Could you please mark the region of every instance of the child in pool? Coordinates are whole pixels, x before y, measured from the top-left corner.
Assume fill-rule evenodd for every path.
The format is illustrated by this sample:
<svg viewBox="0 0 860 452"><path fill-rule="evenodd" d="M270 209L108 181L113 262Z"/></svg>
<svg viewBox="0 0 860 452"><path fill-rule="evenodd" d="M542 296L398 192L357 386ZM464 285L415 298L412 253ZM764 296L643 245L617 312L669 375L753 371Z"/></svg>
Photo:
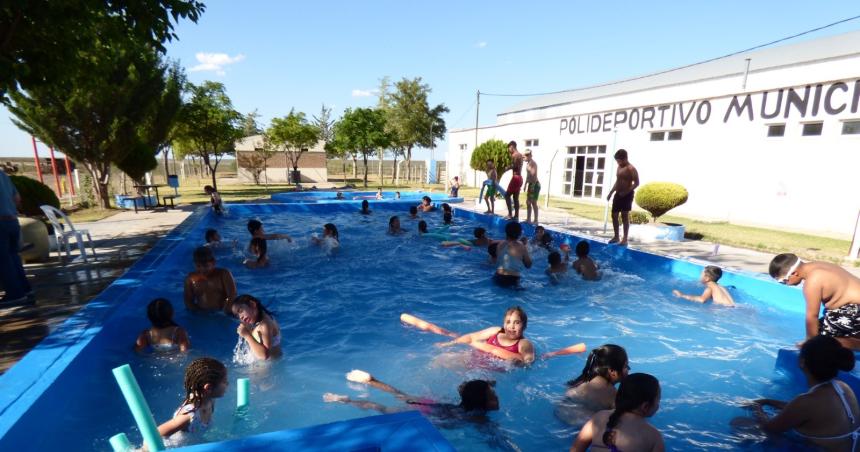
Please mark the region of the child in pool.
<svg viewBox="0 0 860 452"><path fill-rule="evenodd" d="M253 239L254 238L261 238L267 240L274 240L285 239L289 242L292 242L292 238L288 235L283 233L273 233L269 234L265 233L262 223L258 220L249 220L247 224L247 228Z"/></svg>
<svg viewBox="0 0 860 452"><path fill-rule="evenodd" d="M227 373L226 367L216 359L205 357L196 359L186 368L184 383L186 395L181 405L175 412L172 419L160 425L157 430L162 437L168 438L179 432L186 432L194 434L200 434L206 431L211 423L214 410L214 399L222 397L225 393L228 386Z"/></svg>
<svg viewBox="0 0 860 452"><path fill-rule="evenodd" d="M360 213L364 215L368 215L372 213L372 212L369 208L369 203L367 200L363 200L361 204L361 208Z"/></svg>
<svg viewBox="0 0 860 452"><path fill-rule="evenodd" d="M391 216L389 220L389 226L387 234L391 235L399 235L406 231L401 228L400 221L398 216Z"/></svg>
<svg viewBox="0 0 860 452"><path fill-rule="evenodd" d="M718 284L718 282L722 275L722 271L719 267L713 266L708 266L703 269L700 277L700 281L705 287L704 291L700 296L683 294L678 290L672 290L674 296L682 298L686 300L701 303L705 303L711 299L717 305L732 307L735 306L733 298L729 293L726 288Z"/></svg>
<svg viewBox="0 0 860 452"><path fill-rule="evenodd" d="M376 194L376 199L378 200L382 200L383 198L382 190L380 186Z"/></svg>
<svg viewBox="0 0 860 452"><path fill-rule="evenodd" d="M452 220L452 213L449 211L443 214L443 224L447 226L453 225Z"/></svg>
<svg viewBox="0 0 860 452"><path fill-rule="evenodd" d="M445 213L452 212L452 210L451 206L447 203L442 203L441 206L441 208L444 214Z"/></svg>
<svg viewBox="0 0 860 452"><path fill-rule="evenodd" d="M564 400L558 407L556 412L559 417L572 425L581 425L583 412L586 418L597 411L614 409L617 392L615 386L628 375L630 368L627 354L625 348L612 344L606 344L592 350L587 359L580 376L568 382Z"/></svg>
<svg viewBox="0 0 860 452"><path fill-rule="evenodd" d="M185 281L184 290L184 302L187 309L191 311L222 311L229 313L231 304L236 295L236 283L229 270L215 267L216 261L213 253L210 248L203 246L195 249L194 254L195 271L188 274Z"/></svg>
<svg viewBox="0 0 860 452"><path fill-rule="evenodd" d="M395 199L399 200L400 198L401 200L401 195L399 191L396 191L395 194Z"/></svg>
<svg viewBox="0 0 860 452"><path fill-rule="evenodd" d="M341 200L345 199L343 193L339 191L336 194L336 198L337 200Z"/></svg>
<svg viewBox="0 0 860 452"><path fill-rule="evenodd" d="M534 346L524 335L528 319L526 314L522 308L517 305L508 309L505 313L502 327L491 327L461 336L451 341L435 344L441 347L446 347L458 344L465 344L501 359L529 365L535 358Z"/></svg>
<svg viewBox="0 0 860 452"><path fill-rule="evenodd" d="M498 263L496 271L493 277L494 282L501 287L507 287L514 288L518 287L521 279L521 273L526 269L531 268L532 262L527 246L518 240L523 233L521 226L517 221L512 221L506 224L505 231L506 236L505 240L499 243L496 248L496 262Z"/></svg>
<svg viewBox="0 0 860 452"><path fill-rule="evenodd" d="M415 206L411 206L409 212L409 219L412 220L418 219L418 208Z"/></svg>
<svg viewBox="0 0 860 452"><path fill-rule="evenodd" d="M805 376L810 389L788 402L769 399L759 399L754 402L752 408L759 423L766 432L780 433L792 430L799 436L806 439L821 450L834 451L855 451L860 441L856 435L860 432L860 407L853 391L847 384L836 379L840 370L848 372L854 369L855 363L854 353L841 345L837 339L829 336L817 336L805 341L800 351L799 366ZM763 406L771 406L779 410L779 414L771 417L764 412Z"/></svg>
<svg viewBox="0 0 860 452"><path fill-rule="evenodd" d="M150 347L155 352L171 352L175 351L186 352L190 347L189 337L185 330L174 322L173 317L174 311L170 302L163 298L157 298L150 302L147 308L147 316L153 326L141 332L135 343L135 349L138 353Z"/></svg>
<svg viewBox="0 0 860 452"><path fill-rule="evenodd" d="M600 279L600 276L597 265L589 256L590 247L588 242L584 240L577 243L575 250L577 256L577 260L573 262L572 267L581 275L583 279L591 281L596 281Z"/></svg>
<svg viewBox="0 0 860 452"><path fill-rule="evenodd" d="M213 210L217 214L223 214L224 212L223 203L220 195L212 186L206 185L204 188L205 193L210 196L210 203Z"/></svg>
<svg viewBox="0 0 860 452"><path fill-rule="evenodd" d="M253 237L249 246L250 254L256 257L256 259L252 258L245 259L244 264L246 267L251 269L268 267L269 263L269 259L267 255L267 242L265 239L258 237Z"/></svg>
<svg viewBox="0 0 860 452"><path fill-rule="evenodd" d="M487 236L486 229L482 227L475 227L473 234L475 238L471 240L472 244L481 247L486 247L490 245L491 239Z"/></svg>
<svg viewBox="0 0 860 452"><path fill-rule="evenodd" d="M606 410L598 412L583 426L570 450L574 452L584 452L590 447L626 452L647 451L664 451L665 447L662 435L658 430L647 422L647 418L651 417L658 411L661 395L659 380L648 374L636 373L630 375L622 380L616 397L614 410Z"/></svg>
<svg viewBox="0 0 860 452"><path fill-rule="evenodd" d="M252 354L258 359L264 360L281 355L281 334L279 326L272 317L272 313L265 308L259 300L250 295L241 295L234 300L232 307L232 314L242 322L237 328L237 333L248 345Z"/></svg>
<svg viewBox="0 0 860 452"><path fill-rule="evenodd" d="M331 247L335 247L339 246L339 236L337 228L333 223L326 223L323 228L322 238L313 235L311 239L313 243L319 245L326 244Z"/></svg>
<svg viewBox="0 0 860 452"><path fill-rule="evenodd" d="M568 258L566 253L563 261L561 255L558 251L553 251L548 256L548 261L549 265L546 271L552 282L557 283L559 282L562 276L566 275Z"/></svg>
<svg viewBox="0 0 860 452"><path fill-rule="evenodd" d="M369 385L375 388L392 394L399 400L403 401L411 408L433 416L445 418L481 415L489 411L499 410L499 400L493 388L496 382L483 380L473 380L462 383L458 389L461 401L458 405L435 402L431 400L412 396L378 380L368 373L360 370L353 370L347 374L346 378L350 381ZM375 410L385 414L402 411L405 409L389 407L373 402L361 400L353 400L346 396L332 393L325 393L322 398L326 402L335 402L349 404L365 410Z"/></svg>
<svg viewBox="0 0 860 452"><path fill-rule="evenodd" d="M431 203L431 198L428 196L423 196L422 199L422 203L416 207L422 212L429 212L435 210L435 208Z"/></svg>
<svg viewBox="0 0 860 452"><path fill-rule="evenodd" d="M548 250L550 249L550 245L552 241L552 236L546 232L544 226L536 226L534 236L531 242L532 244L537 246L542 247Z"/></svg>

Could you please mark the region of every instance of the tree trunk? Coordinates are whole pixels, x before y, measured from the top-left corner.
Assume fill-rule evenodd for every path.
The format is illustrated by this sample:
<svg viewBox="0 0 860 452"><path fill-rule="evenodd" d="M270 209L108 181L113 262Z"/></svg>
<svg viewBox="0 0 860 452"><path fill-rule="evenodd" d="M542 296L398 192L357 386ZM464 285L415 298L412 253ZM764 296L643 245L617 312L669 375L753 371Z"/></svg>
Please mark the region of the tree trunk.
<svg viewBox="0 0 860 452"><path fill-rule="evenodd" d="M346 172L346 161L344 157L342 160L342 170L344 185L346 185L346 179L347 181Z"/></svg>
<svg viewBox="0 0 860 452"><path fill-rule="evenodd" d="M367 157L367 153L363 153L364 171L364 187L367 188L368 184L368 172Z"/></svg>
<svg viewBox="0 0 860 452"><path fill-rule="evenodd" d="M383 176L384 150L380 150L379 153L379 161L378 166L379 178L379 182L381 186L384 183Z"/></svg>
<svg viewBox="0 0 860 452"><path fill-rule="evenodd" d="M101 208L106 209L110 209L110 202L108 186L109 178L109 164L106 169L99 168L99 166L84 162L84 165L90 174L92 178L93 189L98 200Z"/></svg>
<svg viewBox="0 0 860 452"><path fill-rule="evenodd" d="M411 152L412 146L408 146L406 152L406 156L405 158L407 166L407 173L406 177L408 181L411 181Z"/></svg>
<svg viewBox="0 0 860 452"><path fill-rule="evenodd" d="M170 175L168 164L168 150L169 149L165 148L162 150L164 157L165 177L165 182L166 184L168 180L168 176Z"/></svg>
<svg viewBox="0 0 860 452"><path fill-rule="evenodd" d="M352 172L352 179L356 179L357 177L357 156L356 154L352 154L353 165Z"/></svg>

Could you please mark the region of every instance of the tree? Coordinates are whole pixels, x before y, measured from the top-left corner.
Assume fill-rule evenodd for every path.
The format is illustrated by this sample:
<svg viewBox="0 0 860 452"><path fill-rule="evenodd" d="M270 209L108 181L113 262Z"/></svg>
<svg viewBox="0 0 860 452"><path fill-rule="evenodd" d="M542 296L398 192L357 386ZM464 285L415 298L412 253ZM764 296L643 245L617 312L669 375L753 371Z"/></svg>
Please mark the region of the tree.
<svg viewBox="0 0 860 452"><path fill-rule="evenodd" d="M176 136L176 149L183 155L194 155L199 156L210 172L213 187L217 190L216 174L218 165L223 157L235 153L235 143L242 135L242 115L234 109L222 83L206 81L201 85L187 84L187 91L192 95L179 117Z"/></svg>
<svg viewBox="0 0 860 452"><path fill-rule="evenodd" d="M273 156L275 151L267 144L264 136L262 140L252 142L254 148L252 152L237 154L238 165L249 170L256 185L260 185L260 176L264 174L267 185L267 168L268 160Z"/></svg>
<svg viewBox="0 0 860 452"><path fill-rule="evenodd" d="M473 152L470 161L470 166L473 170L480 171L486 171L486 161L492 160L496 169L499 170L511 166L512 159L507 149L507 144L500 140L492 139L480 144Z"/></svg>
<svg viewBox="0 0 860 452"><path fill-rule="evenodd" d="M384 114L380 109L358 108L354 110L347 109L335 127L335 145L341 149L348 149L354 154L361 153L364 163L364 186L367 187L367 174L368 170L367 161L368 157L380 149L388 147L391 142L391 137L385 130L385 119Z"/></svg>
<svg viewBox="0 0 860 452"><path fill-rule="evenodd" d="M447 130L442 115L450 111L442 103L430 109L428 102L428 96L431 91L428 84L422 84L422 79L420 77L410 80L405 78L395 83L395 90L389 94L380 93L388 105L388 119L393 135L393 141L405 150L405 156L407 163L407 179L411 178L411 156L412 150L415 146L434 147L437 139L443 139Z"/></svg>
<svg viewBox="0 0 860 452"><path fill-rule="evenodd" d="M61 2L49 0L5 1L0 8L0 100L8 102L7 94L16 91L55 86L76 78L91 69L92 62L81 54L91 54L95 43L107 43L117 40L133 40L162 54L166 51L162 43L178 38L173 30L174 23L187 18L195 23L206 8L201 2L190 0L140 0L131 2L120 0L66 0Z"/></svg>
<svg viewBox="0 0 860 452"><path fill-rule="evenodd" d="M263 132L257 120L260 116L257 109L243 116L242 124L243 136L247 137L260 134Z"/></svg>
<svg viewBox="0 0 860 452"><path fill-rule="evenodd" d="M124 170L139 176L153 168L158 144L164 140L163 132L170 129L172 118L166 102L175 100L169 92L168 67L162 62L156 50L147 44L130 39L115 39L110 41L94 42L88 51L80 53L79 57L88 63L87 71L70 72L63 83L33 85L26 91L10 91L10 110L15 117L13 121L19 128L58 148L81 163L92 176L94 189L102 207L110 207L108 190L111 164L119 165Z"/></svg>
<svg viewBox="0 0 860 452"><path fill-rule="evenodd" d="M313 125L316 126L319 131L319 139L327 143L331 141L334 133L333 128L335 122L331 117L331 108L326 108L325 104L322 104L321 111L319 116L313 115Z"/></svg>
<svg viewBox="0 0 860 452"><path fill-rule="evenodd" d="M306 152L319 141L320 130L306 120L304 113L291 110L287 116L282 118L274 118L266 132L266 139L270 144L284 153L287 160L292 167L294 176L298 171L298 164L302 154ZM293 183L300 182L293 177Z"/></svg>

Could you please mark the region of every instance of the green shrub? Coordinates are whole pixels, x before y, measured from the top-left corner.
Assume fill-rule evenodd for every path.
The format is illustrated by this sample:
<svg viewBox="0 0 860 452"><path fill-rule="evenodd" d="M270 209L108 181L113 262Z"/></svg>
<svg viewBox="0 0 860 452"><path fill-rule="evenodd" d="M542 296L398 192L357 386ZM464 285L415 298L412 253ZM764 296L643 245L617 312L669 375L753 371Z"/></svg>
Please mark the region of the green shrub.
<svg viewBox="0 0 860 452"><path fill-rule="evenodd" d="M646 184L639 188L635 196L635 200L637 205L650 213L654 221L668 211L685 203L688 198L688 192L683 186L674 183L658 182Z"/></svg>
<svg viewBox="0 0 860 452"><path fill-rule="evenodd" d="M486 162L493 159L499 178L503 169L510 166L512 161L510 154L507 149L507 144L500 140L492 139L479 145L472 153L470 161L470 167L475 171L486 171Z"/></svg>
<svg viewBox="0 0 860 452"><path fill-rule="evenodd" d="M649 222L648 214L644 212L638 211L631 211L629 214L629 222L632 224L645 224Z"/></svg>
<svg viewBox="0 0 860 452"><path fill-rule="evenodd" d="M43 212L40 208L41 205L50 205L60 209L60 201L54 192L46 185L28 177L11 175L10 177L18 192L21 198L22 205L21 206L22 213L27 216L42 216Z"/></svg>

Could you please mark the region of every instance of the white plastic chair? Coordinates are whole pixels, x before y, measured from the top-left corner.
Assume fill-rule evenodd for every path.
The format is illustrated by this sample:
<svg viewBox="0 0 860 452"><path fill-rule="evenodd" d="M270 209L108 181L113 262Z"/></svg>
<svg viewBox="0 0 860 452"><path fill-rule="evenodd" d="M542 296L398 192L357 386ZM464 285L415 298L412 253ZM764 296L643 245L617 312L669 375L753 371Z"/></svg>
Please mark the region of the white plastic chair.
<svg viewBox="0 0 860 452"><path fill-rule="evenodd" d="M61 244L65 249L67 260L70 256L69 238L73 236L76 238L77 244L81 255L86 263L87 259L87 254L83 238L85 234L91 248L94 259L96 254L90 233L86 230L77 230L67 216L60 210L48 205L39 206L52 224L57 243L57 247L58 259L61 258L60 249Z"/></svg>

